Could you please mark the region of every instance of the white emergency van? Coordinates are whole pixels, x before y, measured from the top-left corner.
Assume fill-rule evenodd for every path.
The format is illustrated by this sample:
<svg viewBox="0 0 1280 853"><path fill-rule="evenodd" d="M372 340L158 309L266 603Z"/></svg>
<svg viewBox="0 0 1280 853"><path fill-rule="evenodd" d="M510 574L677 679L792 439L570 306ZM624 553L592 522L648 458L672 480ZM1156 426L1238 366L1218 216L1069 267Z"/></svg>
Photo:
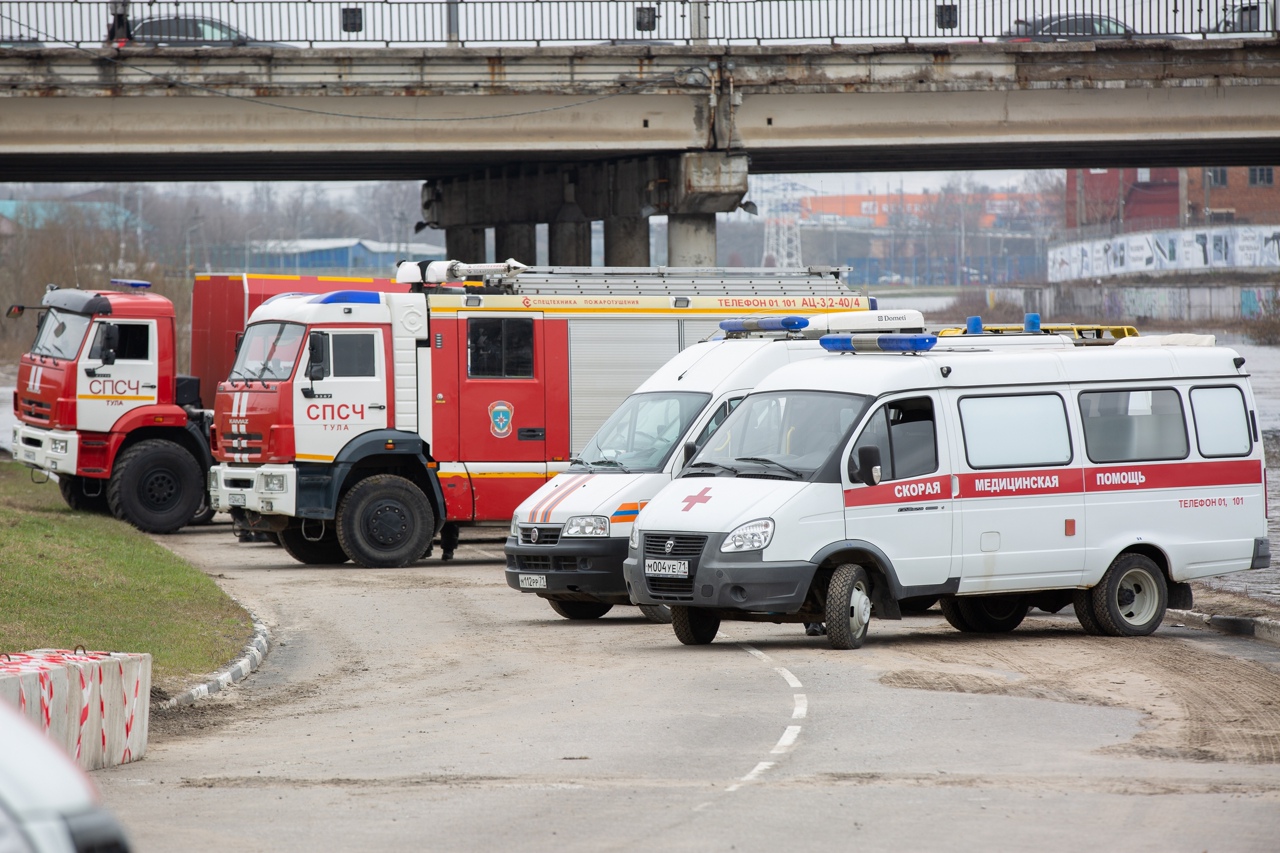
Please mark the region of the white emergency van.
<svg viewBox="0 0 1280 853"><path fill-rule="evenodd" d="M565 472L549 480L515 510L505 548L507 582L512 588L544 597L558 615L574 620L597 619L616 605L631 604L621 571L632 523L645 503L666 484L762 378L781 366L824 355L817 338L830 330L924 330L922 313L910 309L889 311L866 310L811 317L780 317L722 321L722 338L694 344L676 355L631 394L576 455ZM670 622L670 612L663 602L640 607L650 621Z"/></svg>
<svg viewBox="0 0 1280 853"><path fill-rule="evenodd" d="M776 370L760 382L673 482L652 498L632 528L623 574L634 603L670 605L676 635L683 644L709 643L724 619L776 622L825 622L833 648L859 648L871 617L898 619L902 600L939 595L946 619L961 632L1010 632L1033 606L1054 612L1071 603L1086 633L1122 636L1147 635L1160 624L1167 606L1191 607L1190 579L1269 566L1263 451L1243 357L1206 336L1134 337L1106 347L1055 345L1042 335L1035 346L954 346L948 337L835 335L822 338L830 354ZM872 354L863 347L904 350Z"/></svg>

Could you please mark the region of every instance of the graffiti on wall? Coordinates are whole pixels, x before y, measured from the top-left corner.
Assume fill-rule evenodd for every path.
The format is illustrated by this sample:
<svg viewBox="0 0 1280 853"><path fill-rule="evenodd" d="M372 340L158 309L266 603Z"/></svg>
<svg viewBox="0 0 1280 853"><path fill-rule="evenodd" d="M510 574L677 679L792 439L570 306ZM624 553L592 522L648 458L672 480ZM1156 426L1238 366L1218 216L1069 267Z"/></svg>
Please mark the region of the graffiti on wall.
<svg viewBox="0 0 1280 853"><path fill-rule="evenodd" d="M1164 230L1067 243L1049 248L1047 277L1051 283L1165 271L1201 271L1215 269L1280 269L1280 226L1220 226L1209 228Z"/></svg>

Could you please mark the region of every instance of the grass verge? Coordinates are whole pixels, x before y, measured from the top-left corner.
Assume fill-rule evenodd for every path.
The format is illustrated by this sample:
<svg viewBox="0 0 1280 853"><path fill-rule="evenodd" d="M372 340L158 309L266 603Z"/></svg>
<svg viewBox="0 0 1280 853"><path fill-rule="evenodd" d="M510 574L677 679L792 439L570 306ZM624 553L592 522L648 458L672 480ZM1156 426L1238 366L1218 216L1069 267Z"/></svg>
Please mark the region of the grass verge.
<svg viewBox="0 0 1280 853"><path fill-rule="evenodd" d="M55 483L31 483L29 469L14 463L0 463L0 652L83 645L92 650L147 652L153 656L153 684L174 693L238 656L253 631L251 620L209 577L125 523L105 515L70 511L63 502Z"/></svg>

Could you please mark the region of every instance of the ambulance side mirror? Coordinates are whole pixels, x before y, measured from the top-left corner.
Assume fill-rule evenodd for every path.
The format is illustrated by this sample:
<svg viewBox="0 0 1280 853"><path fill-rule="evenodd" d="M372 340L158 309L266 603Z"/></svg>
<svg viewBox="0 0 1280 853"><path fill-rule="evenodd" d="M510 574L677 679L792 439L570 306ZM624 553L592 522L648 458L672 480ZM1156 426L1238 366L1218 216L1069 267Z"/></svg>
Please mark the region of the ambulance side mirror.
<svg viewBox="0 0 1280 853"><path fill-rule="evenodd" d="M309 361L307 371L307 376L311 381L322 379L327 375L328 349L329 345L328 335L322 332L312 331L308 339Z"/></svg>
<svg viewBox="0 0 1280 853"><path fill-rule="evenodd" d="M110 323L102 325L101 340L101 360L104 365L113 365L116 360L116 351L119 345L119 327Z"/></svg>
<svg viewBox="0 0 1280 853"><path fill-rule="evenodd" d="M876 445L859 447L857 454L856 466L851 456L848 473L850 480L872 486L879 484L882 474L880 449Z"/></svg>
<svg viewBox="0 0 1280 853"><path fill-rule="evenodd" d="M697 451L697 446L695 442L686 442L683 447L683 466L687 466Z"/></svg>

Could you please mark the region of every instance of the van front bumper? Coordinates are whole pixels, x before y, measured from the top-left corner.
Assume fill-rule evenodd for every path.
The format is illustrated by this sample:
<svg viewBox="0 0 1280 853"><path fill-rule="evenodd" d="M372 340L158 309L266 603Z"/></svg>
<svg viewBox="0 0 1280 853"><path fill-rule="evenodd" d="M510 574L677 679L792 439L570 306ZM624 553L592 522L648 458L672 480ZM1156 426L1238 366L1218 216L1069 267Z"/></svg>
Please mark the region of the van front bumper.
<svg viewBox="0 0 1280 853"><path fill-rule="evenodd" d="M630 604L622 568L627 551L627 540L619 537L585 538L561 538L553 547L523 544L513 537L508 537L504 549L506 556L505 578L509 586L520 591L553 597L558 595L592 599L611 604Z"/></svg>
<svg viewBox="0 0 1280 853"><path fill-rule="evenodd" d="M818 565L807 561L764 562L760 551L734 554L720 552L719 548L724 538L723 534L710 536L695 566L691 565L689 579L647 576L644 571L644 559L638 552L630 551L623 563L624 579L632 602L647 605L665 604L713 608L729 611L790 614L801 611Z"/></svg>
<svg viewBox="0 0 1280 853"><path fill-rule="evenodd" d="M294 516L297 497L297 471L292 465L265 465L250 467L238 467L223 463L211 467L209 474L208 486L211 507L215 510L227 511L234 507L267 515Z"/></svg>

